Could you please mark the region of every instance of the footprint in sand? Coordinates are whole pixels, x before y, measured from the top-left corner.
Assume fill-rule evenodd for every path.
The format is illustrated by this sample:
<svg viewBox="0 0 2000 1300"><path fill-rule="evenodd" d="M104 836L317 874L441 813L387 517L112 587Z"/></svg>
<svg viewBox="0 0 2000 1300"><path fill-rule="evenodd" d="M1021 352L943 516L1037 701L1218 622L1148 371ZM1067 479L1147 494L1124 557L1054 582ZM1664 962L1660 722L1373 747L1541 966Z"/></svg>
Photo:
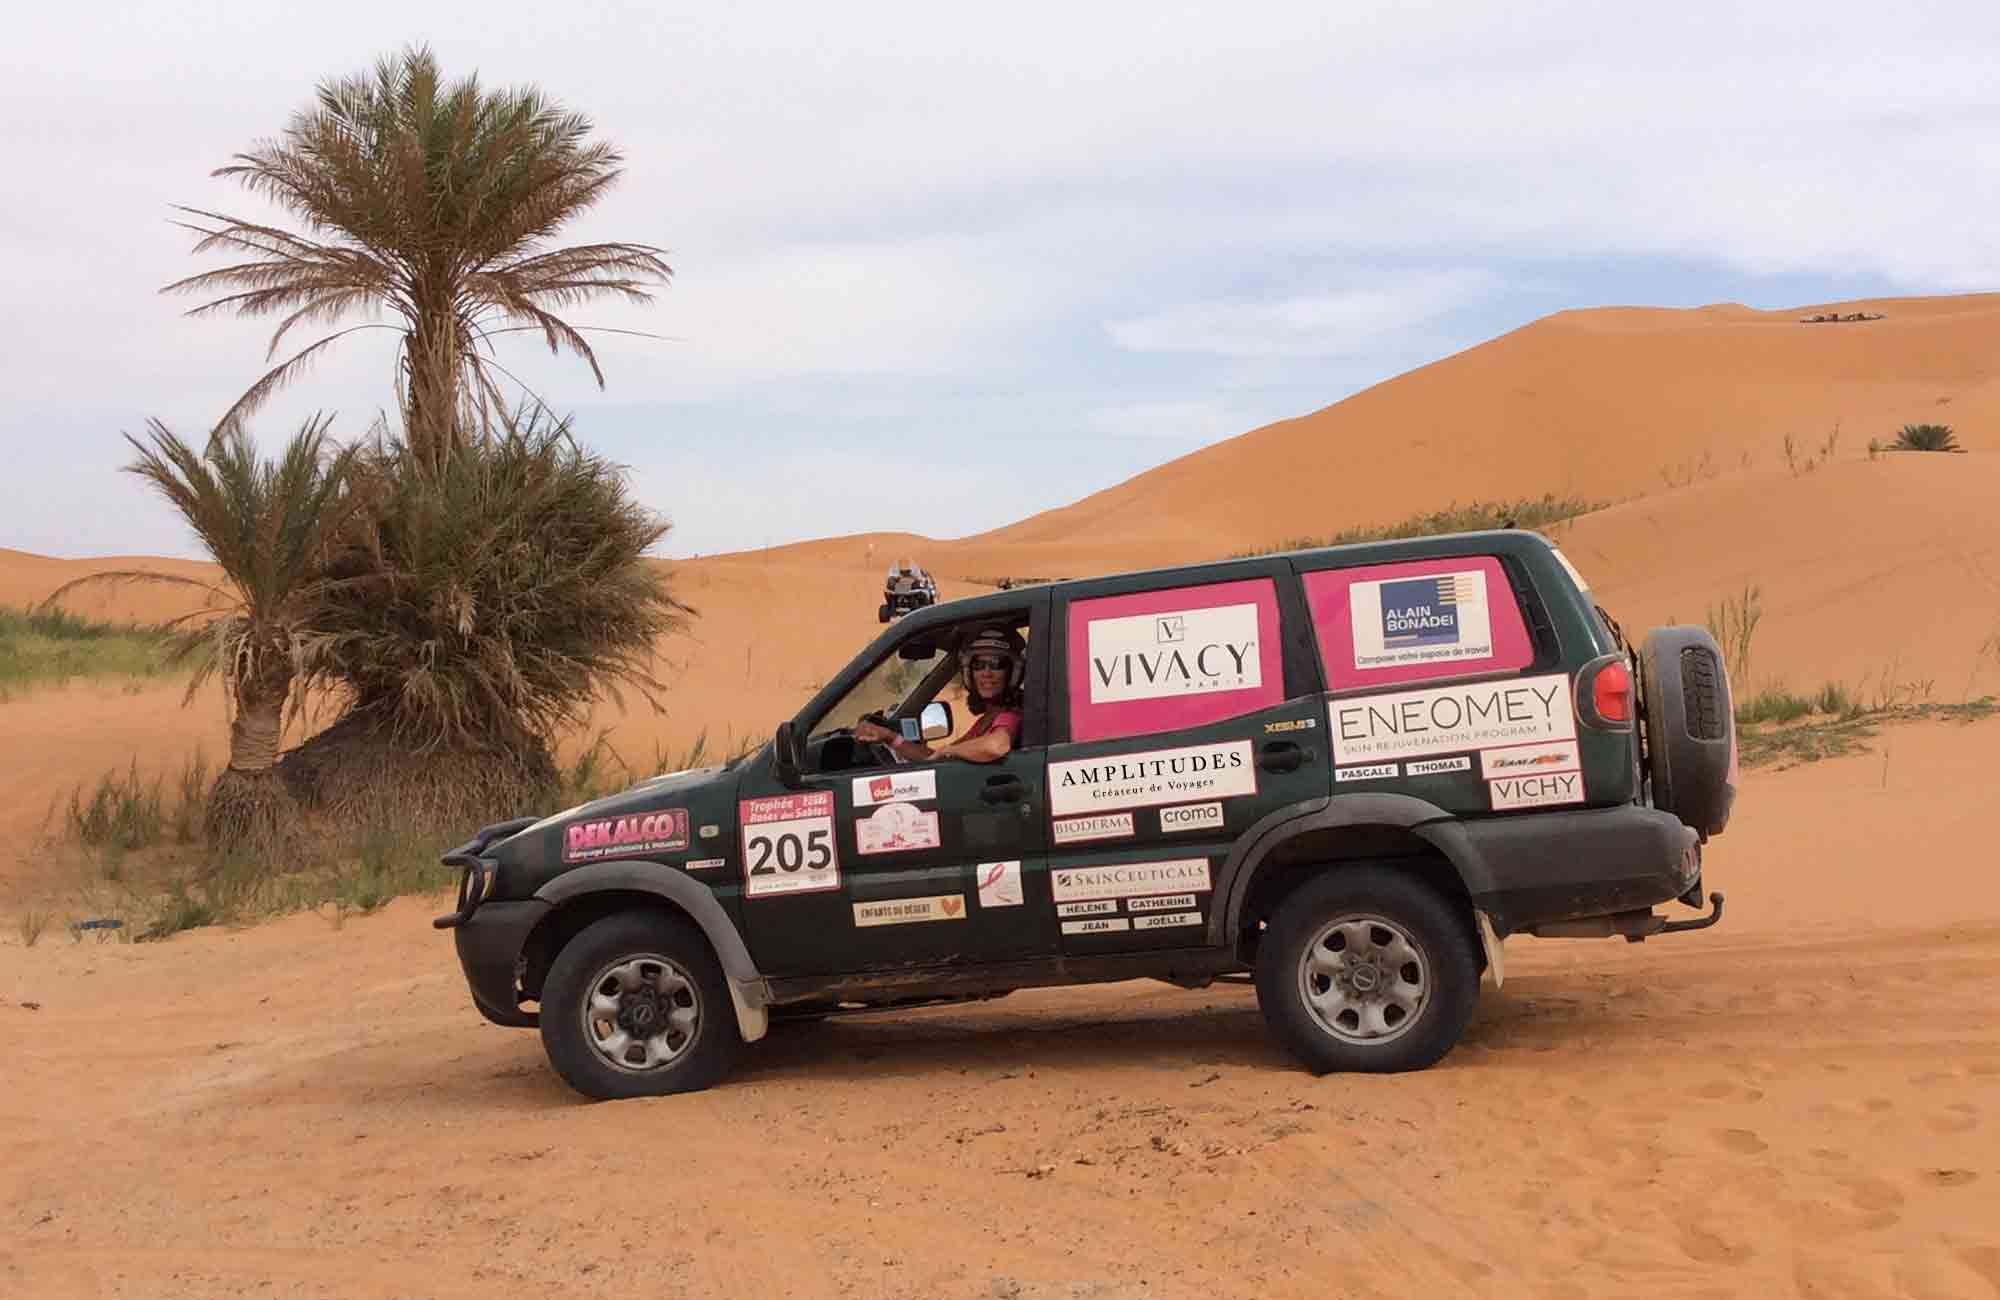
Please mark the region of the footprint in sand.
<svg viewBox="0 0 2000 1300"><path fill-rule="evenodd" d="M1955 1168L1938 1168L1925 1171L1925 1179L1933 1185L1940 1187L1960 1187L1969 1185L1977 1181L1978 1175L1975 1171Z"/></svg>
<svg viewBox="0 0 2000 1300"><path fill-rule="evenodd" d="M1749 1155L1760 1154L1768 1150L1768 1144L1750 1130L1735 1128L1713 1130L1714 1140L1725 1149L1736 1153Z"/></svg>
<svg viewBox="0 0 2000 1300"><path fill-rule="evenodd" d="M1969 1132L1979 1126L1979 1110L1977 1106L1967 1103L1955 1103L1946 1107L1942 1113L1932 1115L1927 1118L1927 1124L1935 1133L1954 1134Z"/></svg>
<svg viewBox="0 0 2000 1300"><path fill-rule="evenodd" d="M1905 1195L1890 1182L1877 1178L1856 1178L1841 1181L1851 1202L1857 1209L1872 1213L1899 1209L1904 1203Z"/></svg>

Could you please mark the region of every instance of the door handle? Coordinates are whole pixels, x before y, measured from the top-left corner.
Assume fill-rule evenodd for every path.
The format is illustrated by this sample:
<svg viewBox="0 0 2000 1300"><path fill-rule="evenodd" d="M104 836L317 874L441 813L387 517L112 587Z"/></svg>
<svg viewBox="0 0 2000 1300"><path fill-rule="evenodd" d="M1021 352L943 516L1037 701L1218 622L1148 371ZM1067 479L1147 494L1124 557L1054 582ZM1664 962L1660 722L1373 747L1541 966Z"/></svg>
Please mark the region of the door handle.
<svg viewBox="0 0 2000 1300"><path fill-rule="evenodd" d="M988 779L980 794L980 799L990 804L1002 805L1022 802L1027 796L1027 786L1018 779L1010 776L996 776Z"/></svg>
<svg viewBox="0 0 2000 1300"><path fill-rule="evenodd" d="M1265 745L1260 752L1259 764L1264 770L1276 773L1295 771L1313 758L1312 752L1292 742L1273 742Z"/></svg>

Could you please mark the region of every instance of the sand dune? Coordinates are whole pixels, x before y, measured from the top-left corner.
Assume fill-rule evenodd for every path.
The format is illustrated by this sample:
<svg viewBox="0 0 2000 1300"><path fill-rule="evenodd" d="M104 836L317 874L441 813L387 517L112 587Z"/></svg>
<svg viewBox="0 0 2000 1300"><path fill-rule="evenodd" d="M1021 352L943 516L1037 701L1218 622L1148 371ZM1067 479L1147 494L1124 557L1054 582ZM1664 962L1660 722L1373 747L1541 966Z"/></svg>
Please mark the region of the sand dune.
<svg viewBox="0 0 2000 1300"><path fill-rule="evenodd" d="M1017 994L1001 1003L786 1030L713 1093L610 1108L578 1108L544 1068L535 1037L484 1026L420 900L336 928L317 915L135 947L0 935L0 1023L13 1069L0 1097L0 1296L721 1294L1115 1300L1295 1294L1526 1296L1995 1296L2000 1285L2000 878L1986 866L2000 722L1889 727L1864 755L1749 775L1730 832L1710 848L1709 883L1731 894L1723 927L1644 945L1513 941L1508 978L1445 1066L1415 1077L1310 1079L1277 1055L1242 988L1190 993L1147 984ZM882 571L893 557L921 561L957 596L982 577L1083 575L1207 558L1460 501L1562 492L1616 503L1554 530L1606 606L1635 633L1758 586L1763 610L1747 685L1845 683L1864 695L1921 686L1942 702L2000 691L2000 295L1837 305L1886 319L1824 326L1737 306L1564 312L1315 413L1245 434L1062 509L960 542L876 533L675 563L670 581L702 616L659 648L666 712L606 701L558 747L569 756L601 734L634 769L677 764L699 734L718 747L761 738L874 635ZM196 745L224 752L219 691L182 708L180 683L95 681L0 699L0 914L78 906L66 868L34 847L40 819L72 786L129 763L170 774ZM62 560L0 550L0 603L25 604L92 570L136 565L204 579L211 566L145 558ZM158 619L191 609L189 590L124 584L70 602L98 616ZM1972 455L1867 457L1866 441L1918 420L1953 424ZM1838 421L1835 455L1805 469Z"/></svg>

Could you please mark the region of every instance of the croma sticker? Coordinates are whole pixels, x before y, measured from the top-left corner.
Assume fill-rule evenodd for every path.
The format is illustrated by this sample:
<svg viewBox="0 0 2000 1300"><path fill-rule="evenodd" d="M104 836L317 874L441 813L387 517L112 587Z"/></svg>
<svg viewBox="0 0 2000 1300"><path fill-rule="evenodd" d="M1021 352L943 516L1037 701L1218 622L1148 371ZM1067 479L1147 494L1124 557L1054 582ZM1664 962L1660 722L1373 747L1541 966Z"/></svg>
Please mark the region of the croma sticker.
<svg viewBox="0 0 2000 1300"><path fill-rule="evenodd" d="M1056 844L1063 844L1129 837L1134 834L1134 816L1131 812L1054 820L1051 828L1052 838Z"/></svg>
<svg viewBox="0 0 2000 1300"><path fill-rule="evenodd" d="M1569 772L1505 777L1488 782L1492 807L1496 810L1581 803L1585 800L1581 773Z"/></svg>
<svg viewBox="0 0 2000 1300"><path fill-rule="evenodd" d="M744 800L738 805L742 827L746 898L835 890L842 886L834 834L834 796L830 790Z"/></svg>
<svg viewBox="0 0 2000 1300"><path fill-rule="evenodd" d="M1564 742L1517 746L1482 751L1480 756L1483 776L1489 779L1507 775L1544 774L1557 771L1574 771L1580 768L1579 750L1574 742Z"/></svg>
<svg viewBox="0 0 2000 1300"><path fill-rule="evenodd" d="M1222 805L1218 800L1205 803L1164 807L1159 812L1160 830L1164 833L1179 833L1221 827L1226 820Z"/></svg>
<svg viewBox="0 0 2000 1300"><path fill-rule="evenodd" d="M856 848L860 854L876 854L934 849L940 846L939 820L937 812L922 811L907 803L893 802L879 805L872 814L855 822Z"/></svg>
<svg viewBox="0 0 2000 1300"><path fill-rule="evenodd" d="M1018 906L1025 902L1021 874L1021 863L1016 860L978 864L975 868L979 905L983 909Z"/></svg>
<svg viewBox="0 0 2000 1300"><path fill-rule="evenodd" d="M1349 592L1355 668L1367 669L1493 657L1493 641L1486 596L1486 574L1476 570L1353 583Z"/></svg>
<svg viewBox="0 0 2000 1300"><path fill-rule="evenodd" d="M1461 755L1447 758L1410 761L1404 768L1408 776L1420 776L1471 771L1471 756Z"/></svg>
<svg viewBox="0 0 2000 1300"><path fill-rule="evenodd" d="M1209 863L1207 857L1077 868L1058 869L1051 872L1052 896L1058 902L1098 898L1118 898L1171 891L1204 892L1211 890Z"/></svg>
<svg viewBox="0 0 2000 1300"><path fill-rule="evenodd" d="M1262 686L1257 605L1246 603L1215 607L1177 610L1089 621L1087 636L1090 671L1090 703L1100 704L1252 689Z"/></svg>
<svg viewBox="0 0 2000 1300"><path fill-rule="evenodd" d="M1426 755L1441 752L1575 739L1576 731L1568 677L1557 674L1332 700L1328 706L1336 764L1350 764Z"/></svg>
<svg viewBox="0 0 2000 1300"><path fill-rule="evenodd" d="M644 854L685 849L688 844L688 814L683 808L575 823L564 829L562 860L567 863L585 862L631 854Z"/></svg>
<svg viewBox="0 0 2000 1300"><path fill-rule="evenodd" d="M966 914L964 894L954 894L921 898L911 898L853 903L854 925L861 927L962 919Z"/></svg>
<svg viewBox="0 0 2000 1300"><path fill-rule="evenodd" d="M1052 814L1058 815L1185 802L1196 799L1256 794L1257 784L1250 740L1103 756L1052 763L1048 767Z"/></svg>
<svg viewBox="0 0 2000 1300"><path fill-rule="evenodd" d="M897 772L854 778L852 782L853 803L858 808L896 802L936 799L936 775L933 769L919 771Z"/></svg>

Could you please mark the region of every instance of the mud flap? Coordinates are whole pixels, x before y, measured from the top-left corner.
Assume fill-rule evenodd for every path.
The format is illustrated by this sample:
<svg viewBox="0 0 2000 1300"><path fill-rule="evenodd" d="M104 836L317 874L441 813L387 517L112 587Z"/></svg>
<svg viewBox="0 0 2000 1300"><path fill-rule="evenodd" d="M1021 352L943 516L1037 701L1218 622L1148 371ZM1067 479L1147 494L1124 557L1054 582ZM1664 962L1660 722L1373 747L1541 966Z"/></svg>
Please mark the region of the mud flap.
<svg viewBox="0 0 2000 1300"><path fill-rule="evenodd" d="M726 980L736 1015L742 1039L746 1042L756 1042L767 1035L769 1024L768 1010L761 1003L753 1006L735 980Z"/></svg>
<svg viewBox="0 0 2000 1300"><path fill-rule="evenodd" d="M1475 910L1476 924L1486 959L1486 974L1492 978L1493 986L1497 991L1504 985L1504 960L1502 940L1496 934L1488 916L1484 911Z"/></svg>

